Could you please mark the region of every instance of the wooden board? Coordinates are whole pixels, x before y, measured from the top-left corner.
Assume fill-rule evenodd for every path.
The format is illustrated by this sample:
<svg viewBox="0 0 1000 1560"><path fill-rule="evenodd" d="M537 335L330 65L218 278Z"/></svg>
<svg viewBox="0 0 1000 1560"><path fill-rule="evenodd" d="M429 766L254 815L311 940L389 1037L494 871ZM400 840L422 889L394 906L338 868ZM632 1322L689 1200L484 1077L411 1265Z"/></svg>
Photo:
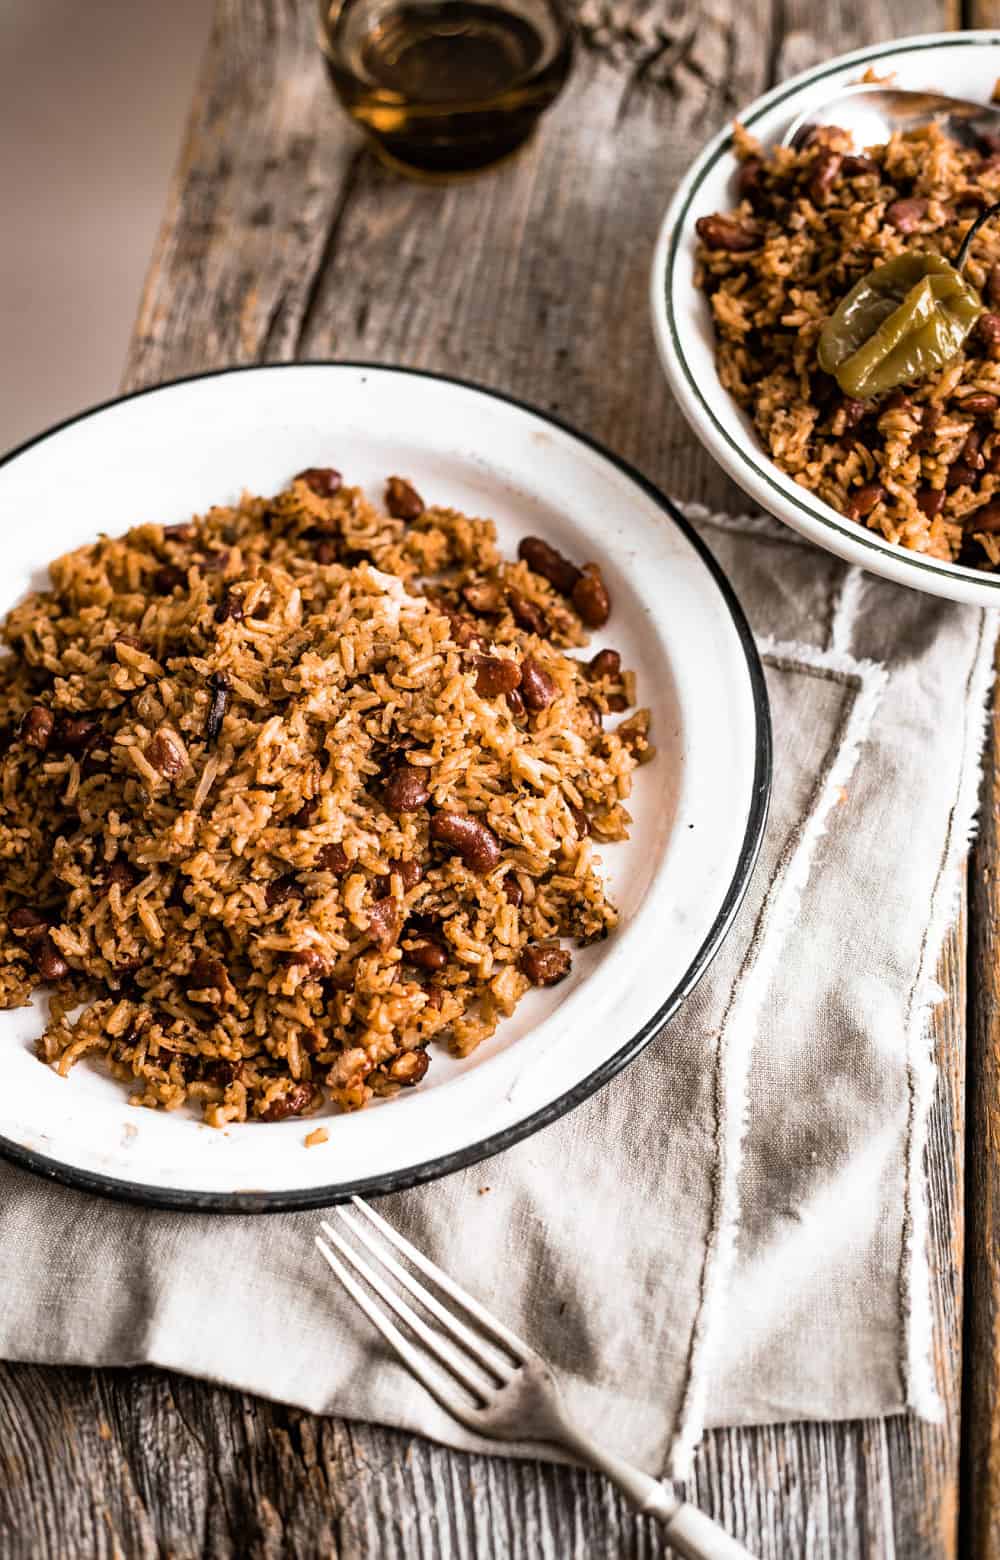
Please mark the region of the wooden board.
<svg viewBox="0 0 1000 1560"><path fill-rule="evenodd" d="M679 173L709 132L770 83L818 59L868 41L957 23L947 0L878 0L857 9L822 0L581 0L582 47L569 91L529 151L496 174L452 188L413 187L382 171L332 105L313 42L310 0L217 0L215 27L127 363L126 388L215 365L337 355L434 367L517 392L602 438L681 498L740 504L738 494L687 435L658 370L646 317L647 268L656 224ZM567 1469L462 1456L395 1432L320 1419L163 1373L0 1367L0 1556L196 1556L536 1557L651 1556L664 1552L659 1531L627 1510L602 1479ZM959 1406L961 1375L967 938L964 915L944 952L936 1037L941 1076L930 1123L931 1239L945 1424L933 1428L909 1419L713 1432L699 1451L690 1494L764 1557L947 1557L959 1553ZM981 1417L969 1437L963 1551L982 1560L1000 1556L997 1517L984 1470L996 1481L1000 1452L988 1436L996 1382L977 1354L1000 1325L994 1266L1000 1149L993 1106L1000 1069L993 945L995 826L977 855L973 929L974 1141L992 1141L993 1153L972 1176L976 1262L968 1327L976 1374L967 1373L967 1410Z"/></svg>

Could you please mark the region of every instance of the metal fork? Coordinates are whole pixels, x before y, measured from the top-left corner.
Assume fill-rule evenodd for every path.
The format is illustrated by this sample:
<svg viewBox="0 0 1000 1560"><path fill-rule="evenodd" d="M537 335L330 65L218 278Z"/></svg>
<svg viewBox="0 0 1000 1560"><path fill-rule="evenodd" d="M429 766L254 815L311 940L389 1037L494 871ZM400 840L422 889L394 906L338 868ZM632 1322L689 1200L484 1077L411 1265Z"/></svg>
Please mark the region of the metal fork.
<svg viewBox="0 0 1000 1560"><path fill-rule="evenodd" d="M375 1260L370 1262L326 1219L320 1225L330 1244L316 1236L317 1248L350 1295L411 1372L449 1414L481 1437L505 1441L528 1441L562 1447L612 1480L639 1511L661 1522L671 1546L690 1560L751 1560L748 1551L701 1511L680 1499L672 1489L605 1450L568 1418L556 1378L547 1362L358 1197L351 1200L360 1220L339 1206L333 1212ZM371 1225L477 1325L473 1329L424 1286L371 1234ZM388 1273L439 1325L433 1328L385 1279ZM387 1312L393 1312L411 1336L405 1336ZM442 1369L435 1370L427 1357L431 1355ZM350 1268L370 1287L365 1290Z"/></svg>

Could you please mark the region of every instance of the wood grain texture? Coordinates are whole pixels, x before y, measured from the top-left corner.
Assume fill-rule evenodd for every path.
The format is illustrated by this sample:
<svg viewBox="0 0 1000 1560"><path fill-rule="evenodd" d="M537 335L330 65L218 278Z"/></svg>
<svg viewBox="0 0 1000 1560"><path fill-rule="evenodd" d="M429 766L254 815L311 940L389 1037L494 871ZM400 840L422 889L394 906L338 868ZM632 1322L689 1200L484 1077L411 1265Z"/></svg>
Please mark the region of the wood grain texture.
<svg viewBox="0 0 1000 1560"><path fill-rule="evenodd" d="M655 228L678 174L709 133L772 81L825 56L873 39L950 25L948 0L876 0L861 8L840 0L581 0L581 50L570 89L531 147L498 173L452 188L419 188L387 174L347 128L331 102L314 47L310 0L218 0L215 27L125 372L127 389L219 364L339 355L431 367L516 392L600 437L681 498L741 506L741 497L688 435L658 370L647 320L647 272ZM620 1556L641 1559L665 1553L658 1529L634 1516L601 1478L573 1470L454 1454L398 1432L334 1422L156 1371L51 1370L0 1366L0 1555L9 1560L41 1556L367 1556L396 1560ZM763 1557L944 1559L958 1553L959 1387L961 1372L965 1007L965 919L944 950L941 979L950 996L935 1018L940 1081L930 1120L931 1242L944 1426L905 1420L712 1432L699 1451L689 1494Z"/></svg>
<svg viewBox="0 0 1000 1560"><path fill-rule="evenodd" d="M974 999L969 1005L967 1145L966 1180L968 1206L965 1275L966 1302L963 1348L961 1519L961 1551L970 1560L1000 1560L1000 999L1000 899L996 877L1000 874L1000 694L994 700L981 799L981 833L970 864L969 885L970 935L969 964ZM964 25L1000 28L1000 0L964 0Z"/></svg>
<svg viewBox="0 0 1000 1560"><path fill-rule="evenodd" d="M981 834L970 868L970 911L974 935L969 957L977 979L977 999L970 1009L967 1189L969 1213L966 1273L967 1307L964 1342L962 1521L964 1554L990 1560L1000 1556L1000 1216L1000 949L997 932L1000 920L1000 698L993 709L983 791Z"/></svg>

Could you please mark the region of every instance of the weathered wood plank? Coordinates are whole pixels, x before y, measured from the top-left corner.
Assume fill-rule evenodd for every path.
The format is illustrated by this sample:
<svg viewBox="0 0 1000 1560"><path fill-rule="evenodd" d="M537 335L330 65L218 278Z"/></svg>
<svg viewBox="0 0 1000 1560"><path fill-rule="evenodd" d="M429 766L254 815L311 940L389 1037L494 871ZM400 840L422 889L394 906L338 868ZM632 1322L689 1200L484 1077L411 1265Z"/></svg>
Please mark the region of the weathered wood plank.
<svg viewBox="0 0 1000 1560"><path fill-rule="evenodd" d="M568 94L521 157L491 177L448 189L415 188L385 173L337 117L313 48L309 0L218 0L215 29L125 374L129 388L221 363L341 355L411 363L466 375L555 409L617 448L681 497L725 506L743 502L686 432L657 367L647 322L646 275L654 230L676 176L706 134L774 78L866 40L948 24L947 0L879 0L859 12L817 0L707 0L693 6L582 0L583 50ZM460 1456L395 1432L328 1421L158 1372L57 1371L0 1366L0 1553L13 1560L41 1555L440 1556L650 1556L664 1552L658 1530L632 1516L602 1479L565 1469ZM903 1419L842 1426L787 1426L710 1434L699 1453L690 1493L763 1557L950 1556L956 1553L964 1084L964 927L946 946L941 979L951 995L935 1020L941 1079L930 1122L931 1229L942 1386L949 1418L940 1430Z"/></svg>
<svg viewBox="0 0 1000 1560"><path fill-rule="evenodd" d="M1000 698L994 705L983 792L981 836L975 851L970 874L973 938L969 964L977 995L970 1008L967 1188L969 1201L966 1269L967 1309L964 1342L966 1364L963 1394L963 1553L978 1560L996 1560L1000 1553L1000 1213L1000 893Z"/></svg>
<svg viewBox="0 0 1000 1560"><path fill-rule="evenodd" d="M970 996L968 1034L968 1087L966 1184L968 1196L965 1277L966 1290L964 1340L961 1552L970 1560L1000 1560L1000 1004L1000 900L997 889L1000 848L1000 694L993 706L990 741L984 764L981 833L970 867ZM962 0L965 26L1000 27L1000 0Z"/></svg>

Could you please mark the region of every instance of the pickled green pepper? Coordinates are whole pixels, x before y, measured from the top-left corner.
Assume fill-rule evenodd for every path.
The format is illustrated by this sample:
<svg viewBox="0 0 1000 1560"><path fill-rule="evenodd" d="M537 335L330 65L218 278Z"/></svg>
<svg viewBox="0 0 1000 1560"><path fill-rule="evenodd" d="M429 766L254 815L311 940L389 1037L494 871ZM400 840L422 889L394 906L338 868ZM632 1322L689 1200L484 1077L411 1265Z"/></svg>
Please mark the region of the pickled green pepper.
<svg viewBox="0 0 1000 1560"><path fill-rule="evenodd" d="M835 378L843 393L862 401L935 372L957 353L985 308L977 289L961 273L973 239L984 222L1000 211L1000 204L983 213L968 232L954 264L934 253L903 254L871 270L852 288L823 327L817 353L821 368Z"/></svg>

